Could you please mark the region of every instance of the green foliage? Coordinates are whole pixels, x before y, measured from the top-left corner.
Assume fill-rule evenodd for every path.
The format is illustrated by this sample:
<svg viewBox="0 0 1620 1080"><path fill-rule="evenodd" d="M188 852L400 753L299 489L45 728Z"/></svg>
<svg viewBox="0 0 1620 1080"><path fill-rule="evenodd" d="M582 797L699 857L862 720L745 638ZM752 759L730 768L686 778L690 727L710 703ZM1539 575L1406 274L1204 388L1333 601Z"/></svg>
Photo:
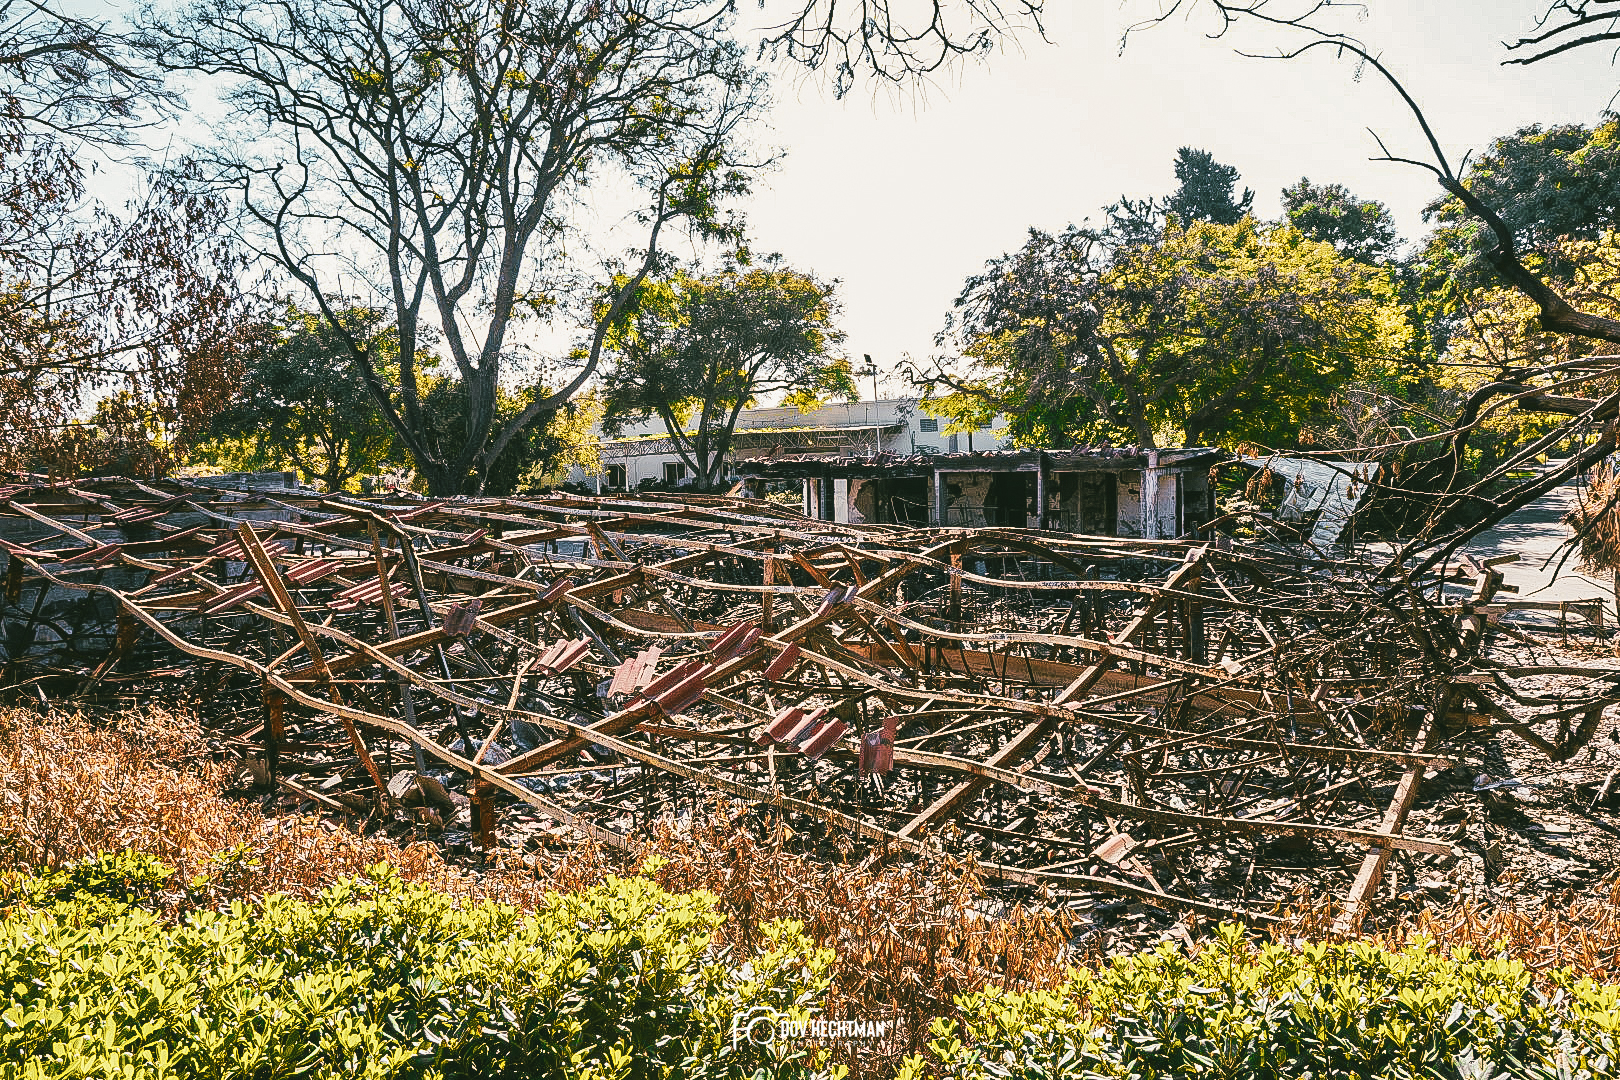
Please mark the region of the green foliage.
<svg viewBox="0 0 1620 1080"><path fill-rule="evenodd" d="M849 361L834 352L844 335L833 325L836 314L835 284L789 268L769 265L732 267L705 277L678 270L668 278L643 282L625 319L609 337L608 346L617 359L605 379L606 430L617 431L630 418L660 417L701 490L717 482L740 411L765 393L782 393L804 412L831 397L857 398Z"/></svg>
<svg viewBox="0 0 1620 1080"><path fill-rule="evenodd" d="M1155 242L1171 221L1183 227L1200 221L1228 225L1238 223L1251 212L1253 191L1245 188L1240 197L1235 190L1240 174L1236 168L1216 161L1210 152L1183 146L1178 150L1174 164L1177 189L1164 198L1147 197L1137 200L1122 196L1120 200L1104 209L1109 223L1105 233L1112 246L1125 247Z"/></svg>
<svg viewBox="0 0 1620 1080"><path fill-rule="evenodd" d="M1535 270L1557 289L1569 283L1576 266L1560 257L1560 240L1593 241L1620 227L1620 118L1611 113L1594 129L1579 124L1531 125L1494 141L1485 153L1470 163L1463 179L1468 188L1515 230L1517 248L1536 261ZM1428 290L1440 294L1444 302L1437 316L1446 321L1473 291L1503 284L1481 254L1495 244L1495 236L1454 197L1446 195L1427 206L1424 214L1437 222L1420 259Z"/></svg>
<svg viewBox="0 0 1620 1080"><path fill-rule="evenodd" d="M1298 183L1282 190L1283 212L1289 223L1310 239L1330 244L1341 254L1359 261L1377 264L1391 262L1399 236L1387 207L1379 201L1359 199L1340 184L1315 184L1303 176Z"/></svg>
<svg viewBox="0 0 1620 1080"><path fill-rule="evenodd" d="M1532 989L1530 974L1518 961L1480 956L1463 949L1446 956L1421 943L1395 952L1370 943L1248 946L1239 927L1223 926L1214 942L1189 958L1168 942L1152 951L1116 960L1105 969L1073 972L1066 984L1049 991L1010 993L993 988L958 999L963 1019L935 1021L929 1046L933 1059L912 1058L901 1075L970 1080L1005 1077L1234 1078L1397 1078L1524 1077L1542 1080L1608 1077L1620 1063L1620 988L1565 978L1561 989L1550 997Z"/></svg>
<svg viewBox="0 0 1620 1080"><path fill-rule="evenodd" d="M90 924L119 916L132 905L153 907L161 904L174 872L161 861L148 854L126 850L114 853L105 853L26 879L12 886L10 891L31 906L54 908L59 919L79 925Z"/></svg>
<svg viewBox="0 0 1620 1080"><path fill-rule="evenodd" d="M1524 369L1562 365L1612 351L1612 347L1595 339L1548 333L1542 328L1539 307L1515 288L1475 288L1451 311L1447 346L1431 382L1438 413L1456 416L1472 393L1500 379L1518 379ZM1612 284L1620 278L1620 235L1612 231L1595 240L1559 239L1548 252L1526 256L1532 266L1560 265L1560 295L1579 309L1604 318L1620 318L1620 301ZM1519 447L1551 430L1562 417L1497 401L1482 415L1467 437L1465 460L1471 471L1487 473ZM1613 375L1580 382L1580 393L1600 395L1614 390Z"/></svg>
<svg viewBox="0 0 1620 1080"><path fill-rule="evenodd" d="M342 334L320 315L290 308L279 324L264 328L246 355L242 379L229 407L214 418L211 431L215 441L193 456L195 460L236 468L275 468L287 463L297 467L308 481L321 483L327 491L341 491L359 474L377 471L395 449L394 435L358 372L349 339L369 352L374 367L383 372L398 370L398 338L380 312L353 307L339 314Z"/></svg>
<svg viewBox="0 0 1620 1080"><path fill-rule="evenodd" d="M488 471L480 479L482 492L494 495L510 494L520 488L552 480L571 463L590 464L595 441L589 422L600 412L600 403L592 396L571 400L541 420L521 426L498 454L486 455ZM467 437L466 409L469 397L462 380L452 376L428 375L419 377L420 397L419 422L416 437L435 454L451 454ZM548 387L533 384L510 391L496 387L493 408L497 430L515 422L533 402L550 394Z"/></svg>
<svg viewBox="0 0 1620 1080"><path fill-rule="evenodd" d="M422 887L404 885L386 865L333 887L310 902L272 895L259 906L193 913L176 925L129 901L141 900L168 878L152 861L126 854L75 867L34 887L35 908L12 913L0 927L0 982L11 991L0 1015L0 1079L53 1077L507 1077L650 1078L748 1076L767 1066L776 1076L811 1076L817 1063L790 1047L732 1046L732 1017L763 1006L803 1014L823 993L832 953L814 948L797 923L767 925L764 948L754 957L731 958L711 946L720 919L712 895L667 893L647 877L615 878L581 892L557 894L532 916L492 903L464 903ZM101 920L86 920L81 905L91 895L108 901Z"/></svg>
<svg viewBox="0 0 1620 1080"><path fill-rule="evenodd" d="M1217 162L1210 152L1189 147L1183 147L1178 150L1174 168L1178 188L1164 203L1164 212L1185 226L1200 221L1224 225L1235 225L1250 213L1253 200L1253 191L1245 187L1241 196L1235 194L1239 173L1235 167Z"/></svg>
<svg viewBox="0 0 1620 1080"><path fill-rule="evenodd" d="M1409 334L1390 273L1347 258L1289 226L1265 227L1247 218L1236 224L1168 225L1156 241L1108 248L1100 237L1074 227L1057 237L1034 231L1023 250L990 262L985 273L968 280L941 345L958 350L968 366L913 378L924 385L927 409L964 426L1003 412L1017 444L1059 446L1123 436L1148 447L1167 441L1292 445L1329 396L1353 380L1376 381L1390 378Z"/></svg>
<svg viewBox="0 0 1620 1080"><path fill-rule="evenodd" d="M1592 240L1620 226L1620 117L1610 113L1595 129L1580 124L1530 125L1493 141L1488 150L1470 163L1464 180L1470 190L1514 228L1521 243L1528 248L1546 248L1559 239ZM1465 226L1469 238L1482 238L1482 227L1453 195L1432 202L1426 212L1446 225Z"/></svg>

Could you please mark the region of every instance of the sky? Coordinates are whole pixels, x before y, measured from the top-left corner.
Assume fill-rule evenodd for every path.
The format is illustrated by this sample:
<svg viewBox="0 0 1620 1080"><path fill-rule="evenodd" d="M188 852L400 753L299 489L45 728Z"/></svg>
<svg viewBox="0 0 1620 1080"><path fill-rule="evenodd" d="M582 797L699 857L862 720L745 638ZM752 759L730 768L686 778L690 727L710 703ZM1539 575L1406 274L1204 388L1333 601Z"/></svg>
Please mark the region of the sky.
<svg viewBox="0 0 1620 1080"><path fill-rule="evenodd" d="M788 265L839 281L847 352L875 358L883 397L907 390L892 373L904 354L925 358L963 282L990 259L1021 246L1030 226L1053 230L1091 218L1119 198L1169 194L1177 148L1194 146L1239 169L1261 218L1278 216L1280 190L1303 176L1385 202L1408 241L1423 235L1422 207L1439 192L1431 175L1413 166L1376 162L1375 130L1396 154L1424 159L1427 150L1411 114L1384 80L1322 50L1292 61L1249 57L1300 42L1242 26L1213 41L1206 6L1134 35L1121 50L1123 29L1158 9L1159 0L1047 0L1047 42L1030 34L902 94L860 83L840 101L822 80L785 64L775 69L774 105L753 134L761 149L782 154L745 204L757 252L780 252ZM1502 42L1526 31L1548 0L1367 0L1365 8L1346 6L1340 25L1378 53L1422 106L1456 168L1466 153L1529 123L1595 122L1620 85L1620 72L1604 49L1589 49L1529 67L1502 67ZM608 185L592 188L602 205L585 207L581 221L591 232L576 248L611 256L643 240L639 229L626 229L627 209L642 201ZM159 134L159 157L178 151L188 139L207 138L219 87L203 83L188 87L192 114ZM534 328L539 355L565 355L578 327ZM120 0L74 0L74 6L114 19L129 8ZM767 0L766 15L796 0ZM926 0L894 0L896 9Z"/></svg>
<svg viewBox="0 0 1620 1080"><path fill-rule="evenodd" d="M1387 203L1408 240L1423 234L1421 209L1438 191L1432 176L1414 167L1368 160L1379 153L1369 126L1399 155L1426 158L1420 131L1392 89L1372 71L1357 79L1353 64L1325 54L1286 61L1245 57L1235 51L1273 52L1285 39L1246 30L1208 41L1209 22L1179 18L1132 37L1121 53L1121 31L1154 6L1153 0L1049 0L1048 43L1029 37L908 97L875 94L868 83L838 101L826 87L783 72L776 81L776 104L759 139L786 152L747 205L758 250L780 252L790 265L840 280L847 348L857 359L866 352L888 373L904 353L926 357L961 284L989 259L1020 246L1031 226L1054 230L1090 217L1121 196L1166 195L1174 186L1172 163L1178 146L1200 147L1239 169L1262 218L1280 214L1280 190L1305 175ZM1601 48L1527 67L1503 67L1501 42L1528 29L1543 0L1370 0L1365 16L1343 23L1394 71L1426 113L1452 162L1527 123L1595 122L1620 83L1620 73ZM880 384L883 395L903 389L892 376Z"/></svg>

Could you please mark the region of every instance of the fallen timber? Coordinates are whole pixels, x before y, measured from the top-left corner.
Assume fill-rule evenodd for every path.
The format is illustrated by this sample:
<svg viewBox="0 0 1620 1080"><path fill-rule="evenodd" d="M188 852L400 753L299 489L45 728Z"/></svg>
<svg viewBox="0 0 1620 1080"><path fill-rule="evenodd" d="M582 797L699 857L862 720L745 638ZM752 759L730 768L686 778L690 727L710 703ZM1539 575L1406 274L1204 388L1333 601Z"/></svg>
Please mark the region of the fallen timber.
<svg viewBox="0 0 1620 1080"><path fill-rule="evenodd" d="M0 522L19 522L4 541L6 660L0 682L47 701L93 692L187 693L274 784L326 805L388 812L426 776L466 798L473 833L484 845L548 822L632 850L656 821L678 821L717 797L752 805L813 852L855 845L902 855L942 844L972 855L993 879L1078 903L1110 894L1164 909L1264 922L1282 902L1336 890L1343 900L1339 929L1352 933L1371 908L1390 857L1446 857L1446 840L1406 834L1405 822L1425 776L1450 765L1441 752L1452 708L1495 708L1475 665L1499 574L1475 566L1466 601L1391 607L1345 565L1223 543L1122 540L1003 529L920 529L813 521L754 500L653 494L436 500L226 492L182 483L109 480L0 487Z"/></svg>

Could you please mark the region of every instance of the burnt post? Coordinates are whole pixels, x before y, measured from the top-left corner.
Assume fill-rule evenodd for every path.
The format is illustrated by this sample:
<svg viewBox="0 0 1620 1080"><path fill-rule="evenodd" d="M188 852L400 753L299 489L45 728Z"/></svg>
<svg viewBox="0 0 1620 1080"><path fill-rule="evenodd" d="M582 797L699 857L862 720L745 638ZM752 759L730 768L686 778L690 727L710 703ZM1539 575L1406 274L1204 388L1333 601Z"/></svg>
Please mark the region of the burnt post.
<svg viewBox="0 0 1620 1080"><path fill-rule="evenodd" d="M1035 528L1042 530L1048 529L1048 511L1050 463L1045 451L1037 451L1036 492L1036 507Z"/></svg>
<svg viewBox="0 0 1620 1080"><path fill-rule="evenodd" d="M471 804L472 828L476 844L486 852L494 850L496 843L496 830L495 786L486 780L478 779L473 782Z"/></svg>

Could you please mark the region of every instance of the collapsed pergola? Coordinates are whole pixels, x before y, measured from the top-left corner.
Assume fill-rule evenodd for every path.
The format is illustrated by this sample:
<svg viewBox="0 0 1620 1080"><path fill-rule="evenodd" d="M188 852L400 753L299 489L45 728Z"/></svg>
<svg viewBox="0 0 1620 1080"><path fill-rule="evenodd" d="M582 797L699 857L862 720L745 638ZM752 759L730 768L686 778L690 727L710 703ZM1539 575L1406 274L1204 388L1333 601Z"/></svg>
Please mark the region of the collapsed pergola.
<svg viewBox="0 0 1620 1080"><path fill-rule="evenodd" d="M972 855L989 878L1052 897L1112 895L1171 909L1262 922L1286 899L1337 892L1342 930L1360 926L1393 852L1448 856L1448 841L1407 834L1406 819L1449 724L1496 719L1558 755L1592 732L1586 722L1555 746L1504 711L1474 663L1499 575L1487 566L1466 568L1467 599L1444 604L1440 581L1396 591L1349 566L1217 542L1123 541L1006 529L948 530L817 522L759 501L684 495L439 499L224 492L190 484L116 479L0 488L0 521L22 525L4 545L7 617L17 625L1 684L154 687L181 678L267 779L337 809L386 813L432 786L466 791L475 835L489 845L513 822L546 822L632 849L657 821L677 821L715 796L755 806L762 826L826 854L857 847L901 857L937 844ZM76 630L47 614L56 602L88 604Z"/></svg>

